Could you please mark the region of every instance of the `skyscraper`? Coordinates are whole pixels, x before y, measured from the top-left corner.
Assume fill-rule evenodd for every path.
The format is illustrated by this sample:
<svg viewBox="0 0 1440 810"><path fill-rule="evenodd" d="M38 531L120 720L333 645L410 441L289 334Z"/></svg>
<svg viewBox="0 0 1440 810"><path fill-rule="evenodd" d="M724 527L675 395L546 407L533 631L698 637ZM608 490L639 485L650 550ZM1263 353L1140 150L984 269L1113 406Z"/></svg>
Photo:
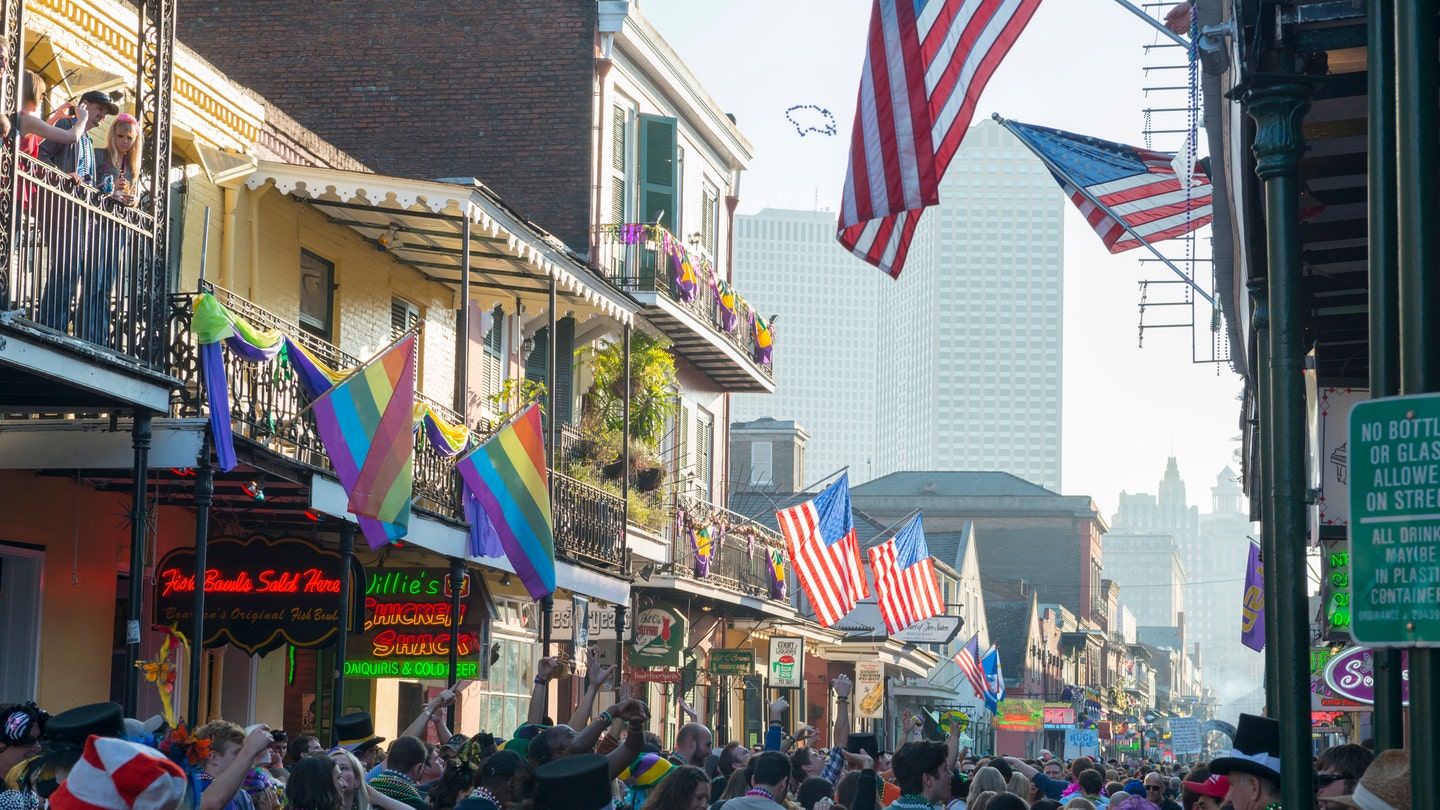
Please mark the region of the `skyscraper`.
<svg viewBox="0 0 1440 810"><path fill-rule="evenodd" d="M876 303L882 284L891 282L873 267L850 255L835 239L835 213L764 208L759 214L736 217L735 282L762 314L783 313L774 328L785 349L775 353L776 394L732 396L732 417L737 423L767 416L803 423L811 438L806 448L806 485L848 465L853 484L870 479L869 462L875 455L877 408L876 377L879 346L886 331ZM734 481L743 486L750 476L743 469Z"/></svg>
<svg viewBox="0 0 1440 810"><path fill-rule="evenodd" d="M800 421L812 434L806 466L814 478L847 464L856 483L892 472L916 470L1001 470L1060 492L1061 478L1064 199L1045 167L999 125L987 120L971 128L941 185L941 204L926 211L915 236L903 275L895 282L846 253L834 240L834 213L767 210L737 219L735 278L761 308L783 308L784 357L777 353L775 396L735 396L735 416L744 420L766 415Z"/></svg>

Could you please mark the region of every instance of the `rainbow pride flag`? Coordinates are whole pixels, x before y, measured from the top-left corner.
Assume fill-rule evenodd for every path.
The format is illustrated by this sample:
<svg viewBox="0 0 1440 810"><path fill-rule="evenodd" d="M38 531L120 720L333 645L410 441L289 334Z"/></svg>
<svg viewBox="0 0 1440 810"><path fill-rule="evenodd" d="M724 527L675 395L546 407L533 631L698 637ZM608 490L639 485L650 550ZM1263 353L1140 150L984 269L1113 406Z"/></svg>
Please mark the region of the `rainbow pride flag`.
<svg viewBox="0 0 1440 810"><path fill-rule="evenodd" d="M415 380L418 335L409 334L350 376L319 396L312 405L318 431L339 479L349 497L349 511L358 516L395 525L403 531L413 491Z"/></svg>
<svg viewBox="0 0 1440 810"><path fill-rule="evenodd" d="M489 440L457 461L456 468L475 495L498 536L507 557L532 597L537 600L553 592L556 585L553 526L547 482L548 477L545 446L539 408L532 404Z"/></svg>

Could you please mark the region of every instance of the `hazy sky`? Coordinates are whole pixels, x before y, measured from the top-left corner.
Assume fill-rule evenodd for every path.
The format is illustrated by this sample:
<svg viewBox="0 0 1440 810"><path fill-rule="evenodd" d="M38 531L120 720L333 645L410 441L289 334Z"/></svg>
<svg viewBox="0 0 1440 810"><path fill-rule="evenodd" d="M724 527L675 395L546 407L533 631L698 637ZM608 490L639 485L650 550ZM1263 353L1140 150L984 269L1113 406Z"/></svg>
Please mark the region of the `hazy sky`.
<svg viewBox="0 0 1440 810"><path fill-rule="evenodd" d="M1167 270L1139 263L1141 250L1112 257L1071 205L1066 208L1063 493L1094 497L1108 521L1122 491L1155 493L1169 455L1176 456L1192 502L1208 512L1215 476L1226 464L1240 472L1232 453L1237 448L1240 381L1225 365L1193 364L1190 329L1146 329L1143 349L1137 346L1139 279L1173 278ZM756 154L742 180L739 213L754 213L766 207L838 210L871 3L863 0L632 0L684 60L724 111L732 112ZM977 119L995 112L1011 118L1143 146L1144 108L1185 107L1185 91L1143 92L1145 87L1186 85L1185 70L1143 71L1146 66L1182 63L1172 48L1148 58L1143 47L1161 41L1152 29L1110 0L1046 0L990 83L977 108ZM792 105L817 105L833 113L839 134L799 136L784 114ZM1145 323L1171 322L1189 311L1178 307L1148 310ZM1157 128L1185 128L1184 114L1156 114ZM1178 295L1176 285L1151 286L1150 303ZM1182 135L1155 135L1154 147L1177 151ZM776 351L785 350L781 331Z"/></svg>

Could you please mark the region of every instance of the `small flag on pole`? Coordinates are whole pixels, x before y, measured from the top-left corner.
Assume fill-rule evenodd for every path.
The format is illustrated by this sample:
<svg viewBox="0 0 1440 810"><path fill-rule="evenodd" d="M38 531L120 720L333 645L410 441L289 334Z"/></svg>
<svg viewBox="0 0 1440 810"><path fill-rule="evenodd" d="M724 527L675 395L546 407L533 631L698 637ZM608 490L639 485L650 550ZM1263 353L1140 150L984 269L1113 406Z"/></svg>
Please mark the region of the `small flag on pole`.
<svg viewBox="0 0 1440 810"><path fill-rule="evenodd" d="M888 632L892 635L900 632L913 623L945 612L945 604L938 585L933 563L925 541L921 516L917 515L893 538L868 550L868 555L874 572L878 605Z"/></svg>
<svg viewBox="0 0 1440 810"><path fill-rule="evenodd" d="M828 628L853 609L857 601L869 595L859 551L851 510L847 475L843 475L812 500L777 513L777 521L785 540L792 565L820 624Z"/></svg>
<svg viewBox="0 0 1440 810"><path fill-rule="evenodd" d="M1241 641L1247 647L1258 652L1263 651L1266 642L1265 621L1265 605L1263 581L1264 566L1260 547L1258 543L1251 541L1246 572L1245 589L1242 599L1242 628Z"/></svg>
<svg viewBox="0 0 1440 810"><path fill-rule="evenodd" d="M993 714L997 711L999 703L1005 699L1005 684L997 645L993 643L981 660L981 665L984 672L987 685L984 697L986 702L987 709Z"/></svg>
<svg viewBox="0 0 1440 810"><path fill-rule="evenodd" d="M547 483L548 475L539 406L531 405L489 440L456 462L456 467L474 494L499 537L507 557L532 597L537 600L554 591L556 579L552 517Z"/></svg>
<svg viewBox="0 0 1440 810"><path fill-rule="evenodd" d="M980 663L980 654L978 638L978 632L951 658L966 676L974 692L974 696L983 698L988 690L984 672Z"/></svg>
<svg viewBox="0 0 1440 810"><path fill-rule="evenodd" d="M349 499L348 510L359 517L397 525L403 535L413 489L415 370L418 335L409 334L350 376L315 398L311 406L322 442Z"/></svg>

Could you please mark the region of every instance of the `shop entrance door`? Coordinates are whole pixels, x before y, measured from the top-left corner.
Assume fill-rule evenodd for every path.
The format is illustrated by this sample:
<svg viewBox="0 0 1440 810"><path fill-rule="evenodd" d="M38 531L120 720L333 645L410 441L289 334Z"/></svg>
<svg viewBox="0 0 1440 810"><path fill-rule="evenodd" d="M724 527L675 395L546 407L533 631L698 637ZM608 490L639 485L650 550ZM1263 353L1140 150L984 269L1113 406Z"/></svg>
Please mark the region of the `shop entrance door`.
<svg viewBox="0 0 1440 810"><path fill-rule="evenodd" d="M0 657L0 703L21 702L37 699L39 642L41 630L41 588L44 556L40 550L0 543L0 637L5 640L7 653Z"/></svg>

